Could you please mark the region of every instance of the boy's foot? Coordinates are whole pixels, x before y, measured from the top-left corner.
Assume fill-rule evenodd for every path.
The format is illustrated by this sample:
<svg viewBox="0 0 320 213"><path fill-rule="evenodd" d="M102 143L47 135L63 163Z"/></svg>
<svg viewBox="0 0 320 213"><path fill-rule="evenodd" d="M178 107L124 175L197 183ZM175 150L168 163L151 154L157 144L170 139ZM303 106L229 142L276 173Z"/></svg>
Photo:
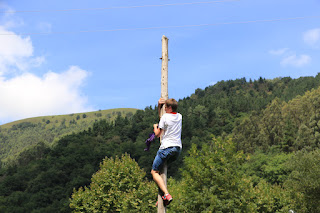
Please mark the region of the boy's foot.
<svg viewBox="0 0 320 213"><path fill-rule="evenodd" d="M169 205L173 199L171 195L169 194L165 194L167 195L162 196L163 202L164 200L164 205Z"/></svg>

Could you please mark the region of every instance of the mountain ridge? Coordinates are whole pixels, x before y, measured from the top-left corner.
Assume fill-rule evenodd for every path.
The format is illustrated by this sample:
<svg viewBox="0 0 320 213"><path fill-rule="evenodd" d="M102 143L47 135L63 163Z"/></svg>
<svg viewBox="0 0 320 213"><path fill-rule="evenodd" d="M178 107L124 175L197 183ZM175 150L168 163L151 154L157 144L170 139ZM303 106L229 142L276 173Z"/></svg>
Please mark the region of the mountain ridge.
<svg viewBox="0 0 320 213"><path fill-rule="evenodd" d="M77 133L87 129L95 122L102 119L105 119L111 122L116 119L117 116L131 117L138 109L130 108L117 108L113 109L103 110L88 112L76 113L61 115L42 116L23 119L0 125L0 160L5 164L14 160L21 152L27 148L35 145L40 142L45 144L51 146L62 137L73 133Z"/></svg>

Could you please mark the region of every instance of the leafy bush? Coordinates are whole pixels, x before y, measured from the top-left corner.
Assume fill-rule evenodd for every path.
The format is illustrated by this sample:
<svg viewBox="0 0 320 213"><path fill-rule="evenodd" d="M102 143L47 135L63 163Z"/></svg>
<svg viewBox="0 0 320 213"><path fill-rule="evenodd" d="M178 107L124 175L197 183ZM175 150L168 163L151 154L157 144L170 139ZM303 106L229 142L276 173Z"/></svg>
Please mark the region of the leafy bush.
<svg viewBox="0 0 320 213"><path fill-rule="evenodd" d="M247 162L242 165L242 169L243 174L247 175L252 177L252 181L253 181L255 185L262 179L266 180L268 183L275 184L282 184L287 178L290 172L286 165L287 160L293 155L291 153L287 154L282 152L278 153L268 153L268 154L258 151L257 150L254 154L249 157Z"/></svg>
<svg viewBox="0 0 320 213"><path fill-rule="evenodd" d="M251 196L250 205L253 210L254 208L254 212L269 213L274 213L287 212L291 209L295 210L296 202L290 195L290 191L286 190L279 185L276 184L272 185L264 180L261 180L258 185L253 188L254 189L250 189ZM303 211L298 211L301 212Z"/></svg>
<svg viewBox="0 0 320 213"><path fill-rule="evenodd" d="M285 185L288 189L292 191L295 197L299 197L299 193L303 195L303 203L305 203L307 207L307 212L313 213L320 212L320 166L319 168L320 162L320 148L311 152L304 151L300 151L295 154L288 162L288 166L292 171L288 179L285 183ZM304 207L298 207L299 209Z"/></svg>
<svg viewBox="0 0 320 213"><path fill-rule="evenodd" d="M154 203L157 195L155 185L145 179L145 173L129 155L125 154L121 159L117 157L115 159L106 157L100 167L100 170L92 176L92 181L89 187L82 187L77 191L75 189L71 199L70 207L74 209L74 212L95 212L99 213L106 212L148 212L155 207Z"/></svg>
<svg viewBox="0 0 320 213"><path fill-rule="evenodd" d="M242 180L238 172L239 164L244 161L245 157L241 152L236 152L234 143L233 143L231 138L224 139L220 138L213 138L212 142L208 144L204 144L201 150L197 149L197 146L193 145L189 152L190 156L185 158L185 167L182 172L182 180L178 183L174 181L174 189L173 191L174 201L170 207L175 212L249 212L249 205L245 202L248 196L245 189L249 187L249 183Z"/></svg>
<svg viewBox="0 0 320 213"><path fill-rule="evenodd" d="M191 155L185 158L185 165L180 182L169 178L169 186L171 189L174 200L169 208L173 212L259 212L264 213L287 212L297 206L294 198L292 198L290 192L279 185L275 184L273 185L262 179L255 187L251 177L247 177L240 173L240 167L246 161L246 156L241 152L236 152L235 146L231 137L224 139L220 137L214 139L211 143L203 145L200 151L194 144L188 153Z"/></svg>

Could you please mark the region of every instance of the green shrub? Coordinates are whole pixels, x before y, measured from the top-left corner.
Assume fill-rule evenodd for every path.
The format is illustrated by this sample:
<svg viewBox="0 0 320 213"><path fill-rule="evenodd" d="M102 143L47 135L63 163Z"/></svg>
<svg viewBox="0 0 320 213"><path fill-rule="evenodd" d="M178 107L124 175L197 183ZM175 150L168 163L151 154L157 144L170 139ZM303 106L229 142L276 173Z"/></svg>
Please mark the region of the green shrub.
<svg viewBox="0 0 320 213"><path fill-rule="evenodd" d="M185 158L185 166L182 172L182 177L180 182L171 181L170 186L173 182L173 194L174 200L170 209L174 212L250 212L250 207L246 201L247 197L246 190L249 186L248 182L243 181L238 172L239 166L244 159L245 156L240 152L236 152L235 146L231 138L224 139L220 138L213 138L213 141L203 145L201 150L198 149L196 145L193 145L189 152L189 156Z"/></svg>
<svg viewBox="0 0 320 213"><path fill-rule="evenodd" d="M74 212L94 212L98 213L109 212L150 212L151 208L155 208L155 203L157 195L155 185L145 179L145 173L129 155L125 154L121 159L117 157L115 159L111 158L105 158L103 162L100 166L100 170L92 176L90 187L83 187L73 192L70 205Z"/></svg>
<svg viewBox="0 0 320 213"><path fill-rule="evenodd" d="M303 151L297 152L288 162L288 168L293 171L289 176L288 180L285 182L285 186L292 191L293 194L297 199L301 193L303 196L303 203L308 207L306 212L315 213L320 212L320 153L320 149L317 149L311 152ZM303 212L299 209L303 209L303 206L298 206L299 212Z"/></svg>

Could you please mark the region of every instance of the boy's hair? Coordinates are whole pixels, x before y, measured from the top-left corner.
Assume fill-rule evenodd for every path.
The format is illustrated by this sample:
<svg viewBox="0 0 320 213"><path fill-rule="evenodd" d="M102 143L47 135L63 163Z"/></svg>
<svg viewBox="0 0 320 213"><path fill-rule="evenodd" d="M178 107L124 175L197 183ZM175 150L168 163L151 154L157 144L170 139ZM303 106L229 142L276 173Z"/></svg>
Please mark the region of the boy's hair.
<svg viewBox="0 0 320 213"><path fill-rule="evenodd" d="M169 107L171 106L173 112L176 112L178 105L178 103L175 99L171 98L172 99L167 99L165 102L166 106Z"/></svg>

